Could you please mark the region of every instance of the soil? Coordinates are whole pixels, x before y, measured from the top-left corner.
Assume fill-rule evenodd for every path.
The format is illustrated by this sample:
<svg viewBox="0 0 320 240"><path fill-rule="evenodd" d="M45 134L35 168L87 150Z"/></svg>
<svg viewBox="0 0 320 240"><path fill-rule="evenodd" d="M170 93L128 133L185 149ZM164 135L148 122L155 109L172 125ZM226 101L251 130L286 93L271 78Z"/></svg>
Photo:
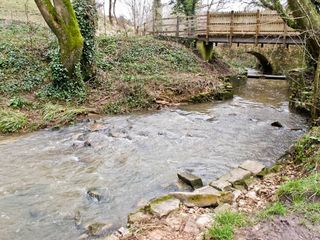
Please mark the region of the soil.
<svg viewBox="0 0 320 240"><path fill-rule="evenodd" d="M282 217L277 217L272 220L266 221L258 224L254 226L241 229L235 232L235 240L303 240L320 240L320 232L315 229L309 229L308 224L304 224L304 218L299 216L293 215Z"/></svg>

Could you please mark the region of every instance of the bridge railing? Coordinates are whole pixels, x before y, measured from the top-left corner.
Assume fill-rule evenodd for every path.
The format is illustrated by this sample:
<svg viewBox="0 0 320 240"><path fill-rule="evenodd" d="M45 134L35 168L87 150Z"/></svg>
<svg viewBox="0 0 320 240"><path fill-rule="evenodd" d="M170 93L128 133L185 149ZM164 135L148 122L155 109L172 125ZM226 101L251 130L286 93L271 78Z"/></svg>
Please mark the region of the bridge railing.
<svg viewBox="0 0 320 240"><path fill-rule="evenodd" d="M277 12L273 11L240 12L231 11L233 12L209 12L206 14L202 14L191 17L181 16L177 16L166 18L156 21L151 21L142 27L142 34L147 35L156 35L178 37L192 37L194 38L199 37L208 39L212 36L228 36L232 44L232 36L254 36L257 40L261 36L282 36L283 38L300 35L300 33L289 27L278 14Z"/></svg>

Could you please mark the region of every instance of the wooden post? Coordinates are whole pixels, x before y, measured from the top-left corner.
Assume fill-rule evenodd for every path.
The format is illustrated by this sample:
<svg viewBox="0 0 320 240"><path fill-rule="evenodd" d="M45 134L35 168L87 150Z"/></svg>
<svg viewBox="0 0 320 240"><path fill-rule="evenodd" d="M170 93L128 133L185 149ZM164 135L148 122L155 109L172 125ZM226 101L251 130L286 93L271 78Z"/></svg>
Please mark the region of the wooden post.
<svg viewBox="0 0 320 240"><path fill-rule="evenodd" d="M176 36L178 39L180 32L180 26L179 28L180 24L180 18L181 17L177 16L176 27Z"/></svg>
<svg viewBox="0 0 320 240"><path fill-rule="evenodd" d="M261 21L261 15L260 10L257 10L256 19L256 33L255 40L255 44L257 47L259 40L260 29Z"/></svg>
<svg viewBox="0 0 320 240"><path fill-rule="evenodd" d="M143 36L147 35L146 34L146 23L144 23L143 26Z"/></svg>
<svg viewBox="0 0 320 240"><path fill-rule="evenodd" d="M286 22L284 20L283 31L284 31L283 36L283 45L285 46L286 45L286 41L287 35L288 30Z"/></svg>
<svg viewBox="0 0 320 240"><path fill-rule="evenodd" d="M229 44L231 48L232 45L232 41L234 29L234 11L231 11L230 22L230 29Z"/></svg>
<svg viewBox="0 0 320 240"><path fill-rule="evenodd" d="M206 42L208 43L209 42L209 38L210 24L210 15L209 11L207 11L207 15L206 30Z"/></svg>

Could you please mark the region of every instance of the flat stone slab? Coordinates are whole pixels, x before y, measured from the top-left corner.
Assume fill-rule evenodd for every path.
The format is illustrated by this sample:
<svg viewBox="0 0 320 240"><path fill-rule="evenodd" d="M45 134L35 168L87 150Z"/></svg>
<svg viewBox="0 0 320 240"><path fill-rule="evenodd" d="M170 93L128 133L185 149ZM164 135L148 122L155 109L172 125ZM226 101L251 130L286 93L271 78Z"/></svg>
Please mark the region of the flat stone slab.
<svg viewBox="0 0 320 240"><path fill-rule="evenodd" d="M200 188L199 188L194 191L194 193L203 193L216 194L220 194L220 191L210 186L205 186Z"/></svg>
<svg viewBox="0 0 320 240"><path fill-rule="evenodd" d="M177 174L179 179L185 183L191 186L195 189L199 188L203 186L203 183L201 178L187 171L182 171L184 172L180 172Z"/></svg>
<svg viewBox="0 0 320 240"><path fill-rule="evenodd" d="M253 174L256 175L263 171L265 169L265 165L264 165L261 163L260 162L247 160L248 161L243 162L239 167L245 170L249 171Z"/></svg>
<svg viewBox="0 0 320 240"><path fill-rule="evenodd" d="M164 196L163 198L159 198L155 200L153 200L150 204L150 210L153 215L157 215L155 216L162 218L160 217L166 216L173 211L179 209L180 205L180 200L175 198L173 198L170 196Z"/></svg>
<svg viewBox="0 0 320 240"><path fill-rule="evenodd" d="M188 207L204 207L217 206L219 203L224 202L228 202L228 203L232 202L233 198L233 194L230 192L222 192L218 191L215 193L211 193L191 192L175 192L168 194L178 199L185 205Z"/></svg>
<svg viewBox="0 0 320 240"><path fill-rule="evenodd" d="M222 176L219 180L226 181L230 182L232 185L235 185L242 181L248 177L251 176L251 172L243 169L241 168L235 168L228 173Z"/></svg>
<svg viewBox="0 0 320 240"><path fill-rule="evenodd" d="M209 185L213 187L218 190L223 191L230 191L232 188L232 184L229 182L221 179L217 179L219 180L212 181Z"/></svg>

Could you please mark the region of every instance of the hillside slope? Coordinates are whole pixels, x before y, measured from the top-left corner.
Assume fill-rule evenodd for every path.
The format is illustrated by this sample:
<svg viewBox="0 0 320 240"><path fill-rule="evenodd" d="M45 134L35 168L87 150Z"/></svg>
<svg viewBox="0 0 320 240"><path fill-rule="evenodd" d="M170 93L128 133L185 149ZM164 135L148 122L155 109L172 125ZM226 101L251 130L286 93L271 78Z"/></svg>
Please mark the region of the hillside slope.
<svg viewBox="0 0 320 240"><path fill-rule="evenodd" d="M0 117L0 129L2 133L14 132L19 130L28 131L48 126L53 126L65 124L89 113L102 114L108 114L123 113L135 110L154 108L160 105L174 105L181 102L208 100L215 97L223 98L217 93L224 92L224 84L218 79L221 74L214 72L203 62L188 49L178 44L143 37L99 37L97 44L97 50L98 76L96 80L86 84L87 94L77 101L70 99L66 102L60 98L64 93L51 91L51 73L50 64L53 51L56 47L55 37L45 28L38 27L36 34L29 34L29 27L22 24L18 25L5 25L0 27L0 106L2 113Z"/></svg>

